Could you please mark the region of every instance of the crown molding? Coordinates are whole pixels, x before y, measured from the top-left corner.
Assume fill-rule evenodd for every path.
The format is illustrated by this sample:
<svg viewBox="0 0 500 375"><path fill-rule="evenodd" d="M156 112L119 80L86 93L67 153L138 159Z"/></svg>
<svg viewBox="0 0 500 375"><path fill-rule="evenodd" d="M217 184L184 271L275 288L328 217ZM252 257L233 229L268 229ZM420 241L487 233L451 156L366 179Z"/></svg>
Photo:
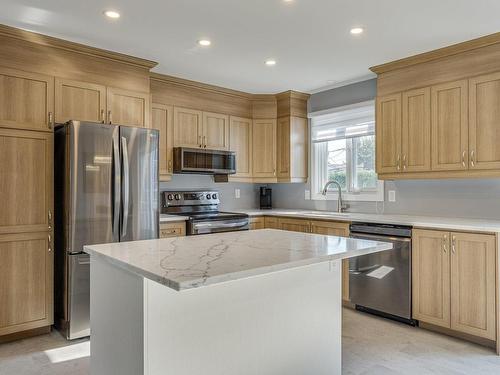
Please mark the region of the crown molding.
<svg viewBox="0 0 500 375"><path fill-rule="evenodd" d="M450 56L470 51L476 49L481 48L500 43L500 32L456 44L431 51L419 54L387 63L371 67L370 70L375 73L380 74L414 65L428 62Z"/></svg>
<svg viewBox="0 0 500 375"><path fill-rule="evenodd" d="M0 24L0 35L54 48L65 50L99 58L103 58L135 66L149 70L157 65L157 62L136 57L120 53L89 46L74 42L68 41L38 33Z"/></svg>

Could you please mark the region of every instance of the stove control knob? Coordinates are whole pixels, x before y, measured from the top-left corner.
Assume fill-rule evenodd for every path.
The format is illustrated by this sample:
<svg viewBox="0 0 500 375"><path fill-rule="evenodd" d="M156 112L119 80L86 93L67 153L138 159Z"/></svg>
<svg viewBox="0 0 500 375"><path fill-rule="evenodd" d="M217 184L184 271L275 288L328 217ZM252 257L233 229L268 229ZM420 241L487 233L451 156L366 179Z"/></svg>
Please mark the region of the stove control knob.
<svg viewBox="0 0 500 375"><path fill-rule="evenodd" d="M217 199L217 194L212 194L212 199Z"/></svg>
<svg viewBox="0 0 500 375"><path fill-rule="evenodd" d="M175 200L180 200L181 198L180 194L175 194L174 196Z"/></svg>
<svg viewBox="0 0 500 375"><path fill-rule="evenodd" d="M209 194L207 194L206 197L207 200L210 200L211 199L211 195Z"/></svg>
<svg viewBox="0 0 500 375"><path fill-rule="evenodd" d="M168 194L167 197L167 198L169 201L173 200L173 195L172 194Z"/></svg>

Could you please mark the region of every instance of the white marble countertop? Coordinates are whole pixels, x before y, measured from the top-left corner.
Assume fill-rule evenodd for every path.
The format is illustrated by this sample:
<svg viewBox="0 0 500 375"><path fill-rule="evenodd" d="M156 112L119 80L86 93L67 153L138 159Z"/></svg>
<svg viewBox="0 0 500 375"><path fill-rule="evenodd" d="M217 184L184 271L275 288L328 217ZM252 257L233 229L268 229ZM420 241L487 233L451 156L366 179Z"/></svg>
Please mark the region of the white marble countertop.
<svg viewBox="0 0 500 375"><path fill-rule="evenodd" d="M187 216L176 215L164 214L160 214L160 218L159 221L160 223L173 222L185 221L189 219L189 217Z"/></svg>
<svg viewBox="0 0 500 375"><path fill-rule="evenodd" d="M409 225L416 227L427 228L484 232L500 232L500 220L478 219L434 217L427 216L409 215L371 214L363 213L345 213L339 214L334 212L306 210L278 209L265 210L255 209L250 209L246 210L234 210L238 212L246 213L250 216L282 216L298 218L339 221L346 221L350 222L354 221L378 223L390 224Z"/></svg>
<svg viewBox="0 0 500 375"><path fill-rule="evenodd" d="M332 260L348 258L360 255L391 249L393 245L389 243L314 234L293 232L270 229L248 231L231 232L194 236L84 246L85 251L93 256L100 257L122 268L170 287L178 291L240 279Z"/></svg>

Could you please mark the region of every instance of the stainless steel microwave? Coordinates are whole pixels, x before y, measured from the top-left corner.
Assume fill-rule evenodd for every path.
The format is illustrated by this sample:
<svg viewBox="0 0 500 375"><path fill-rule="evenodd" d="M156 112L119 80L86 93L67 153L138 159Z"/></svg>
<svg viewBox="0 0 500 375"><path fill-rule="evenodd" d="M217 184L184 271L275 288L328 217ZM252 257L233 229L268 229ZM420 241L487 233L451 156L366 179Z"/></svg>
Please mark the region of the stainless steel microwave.
<svg viewBox="0 0 500 375"><path fill-rule="evenodd" d="M229 151L212 150L180 147L175 147L173 151L173 160L174 164L173 173L179 173L202 174L232 174L236 173L236 167L235 152Z"/></svg>

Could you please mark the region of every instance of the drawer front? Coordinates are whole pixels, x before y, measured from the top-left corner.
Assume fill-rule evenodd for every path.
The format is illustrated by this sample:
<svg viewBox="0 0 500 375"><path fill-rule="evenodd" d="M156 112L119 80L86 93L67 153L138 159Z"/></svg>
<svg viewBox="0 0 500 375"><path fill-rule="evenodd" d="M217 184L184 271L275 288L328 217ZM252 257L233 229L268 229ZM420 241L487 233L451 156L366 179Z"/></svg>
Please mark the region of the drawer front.
<svg viewBox="0 0 500 375"><path fill-rule="evenodd" d="M186 232L185 231L185 223L170 223L166 224L161 224L160 227L160 238L167 238L174 237L185 236Z"/></svg>

